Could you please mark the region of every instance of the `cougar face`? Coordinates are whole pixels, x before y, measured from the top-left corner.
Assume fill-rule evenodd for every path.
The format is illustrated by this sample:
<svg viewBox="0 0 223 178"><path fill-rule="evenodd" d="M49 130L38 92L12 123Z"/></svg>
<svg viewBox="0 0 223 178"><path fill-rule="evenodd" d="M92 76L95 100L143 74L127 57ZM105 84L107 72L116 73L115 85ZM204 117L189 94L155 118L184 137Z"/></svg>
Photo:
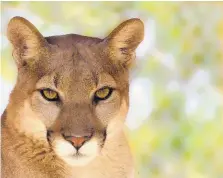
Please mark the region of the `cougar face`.
<svg viewBox="0 0 223 178"><path fill-rule="evenodd" d="M8 28L8 37L14 48L13 55L18 67L18 76L16 85L11 95L10 100L9 108L14 108L15 112L11 115L15 118L19 118L17 123L20 131L34 137L40 133L42 139L46 139L57 155L68 164L72 166L82 166L87 164L95 158L100 155L107 140L112 133L119 129L124 121L128 108L128 69L135 56L134 50L142 40L143 36L143 26L141 21L137 19L133 19L125 22L115 29L107 38L103 39L86 37L72 34L61 36L43 37L31 23L20 17L15 17L10 22Z"/></svg>

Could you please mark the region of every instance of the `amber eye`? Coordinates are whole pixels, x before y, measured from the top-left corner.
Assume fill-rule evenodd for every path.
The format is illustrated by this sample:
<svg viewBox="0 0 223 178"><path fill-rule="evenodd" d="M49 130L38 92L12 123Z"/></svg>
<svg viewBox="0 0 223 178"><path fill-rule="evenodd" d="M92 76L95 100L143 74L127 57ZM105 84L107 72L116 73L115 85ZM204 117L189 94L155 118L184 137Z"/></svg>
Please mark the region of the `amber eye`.
<svg viewBox="0 0 223 178"><path fill-rule="evenodd" d="M43 89L41 90L40 91L40 92L45 99L49 101L58 101L59 99L58 93L50 89Z"/></svg>
<svg viewBox="0 0 223 178"><path fill-rule="evenodd" d="M95 94L95 99L96 101L100 100L104 100L108 98L108 96L109 98L112 93L113 89L108 87L103 87L105 88L102 88L96 91Z"/></svg>

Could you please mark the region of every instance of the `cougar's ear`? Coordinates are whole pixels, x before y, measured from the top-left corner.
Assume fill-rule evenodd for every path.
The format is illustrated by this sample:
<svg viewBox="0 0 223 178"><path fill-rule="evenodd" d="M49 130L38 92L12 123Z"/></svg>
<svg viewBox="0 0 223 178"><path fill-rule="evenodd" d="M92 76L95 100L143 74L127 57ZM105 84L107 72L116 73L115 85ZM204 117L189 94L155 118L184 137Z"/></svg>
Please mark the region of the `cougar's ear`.
<svg viewBox="0 0 223 178"><path fill-rule="evenodd" d="M108 46L108 49L111 57L115 60L122 60L119 62L121 62L125 65L130 66L133 61L135 57L135 50L137 47L142 41L144 37L144 26L143 22L140 19L134 18L123 22L111 32L105 40Z"/></svg>
<svg viewBox="0 0 223 178"><path fill-rule="evenodd" d="M31 63L35 61L41 53L46 52L47 41L44 38L36 28L36 27L27 20L21 17L15 17L10 20L10 21L8 25L7 32L7 36L9 40L13 46L13 56L16 61L17 65L19 65L20 66L25 64L23 63Z"/></svg>

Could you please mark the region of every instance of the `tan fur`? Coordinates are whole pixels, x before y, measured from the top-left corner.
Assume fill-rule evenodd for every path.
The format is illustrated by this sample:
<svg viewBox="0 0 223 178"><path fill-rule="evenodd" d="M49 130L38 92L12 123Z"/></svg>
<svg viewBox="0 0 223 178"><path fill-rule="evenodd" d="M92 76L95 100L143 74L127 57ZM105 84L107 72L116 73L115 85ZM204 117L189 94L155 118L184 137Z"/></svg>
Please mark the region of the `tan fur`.
<svg viewBox="0 0 223 178"><path fill-rule="evenodd" d="M129 178L134 176L134 170L131 155L128 144L123 131L124 123L128 110L129 100L128 95L129 85L128 81L129 67L134 61L136 48L143 39L143 23L138 19L131 19L124 22L120 25L104 39L94 38L71 34L61 36L43 37L33 25L25 19L21 17L15 17L9 22L8 29L8 38L13 46L13 55L18 67L18 75L17 82L10 96L10 101L2 117L2 147L1 151L2 155L2 169L1 173L3 178L67 178ZM91 134L91 138L78 150L69 142L65 138L63 134L73 136L85 136ZM114 89L110 97L105 100L97 102L94 99L95 92L101 88L108 86ZM48 101L42 97L40 91L44 88L50 88L58 93L60 100L53 102Z"/></svg>

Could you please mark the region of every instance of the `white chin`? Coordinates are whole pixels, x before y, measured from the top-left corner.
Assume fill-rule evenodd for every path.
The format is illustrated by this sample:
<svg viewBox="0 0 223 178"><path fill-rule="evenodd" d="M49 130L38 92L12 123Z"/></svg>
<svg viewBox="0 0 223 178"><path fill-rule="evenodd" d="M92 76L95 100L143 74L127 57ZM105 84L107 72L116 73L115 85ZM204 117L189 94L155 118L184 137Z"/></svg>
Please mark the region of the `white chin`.
<svg viewBox="0 0 223 178"><path fill-rule="evenodd" d="M62 157L62 158L64 161L65 162L69 165L72 166L84 166L90 163L96 156L69 156L65 157Z"/></svg>
<svg viewBox="0 0 223 178"><path fill-rule="evenodd" d="M54 149L57 155L66 163L71 166L82 166L86 165L92 161L99 153L99 148L98 143L96 139L92 139L84 144L79 150L80 155L81 156L77 155L77 150L68 142L61 138L57 138L56 140L55 138L53 145L54 145Z"/></svg>

